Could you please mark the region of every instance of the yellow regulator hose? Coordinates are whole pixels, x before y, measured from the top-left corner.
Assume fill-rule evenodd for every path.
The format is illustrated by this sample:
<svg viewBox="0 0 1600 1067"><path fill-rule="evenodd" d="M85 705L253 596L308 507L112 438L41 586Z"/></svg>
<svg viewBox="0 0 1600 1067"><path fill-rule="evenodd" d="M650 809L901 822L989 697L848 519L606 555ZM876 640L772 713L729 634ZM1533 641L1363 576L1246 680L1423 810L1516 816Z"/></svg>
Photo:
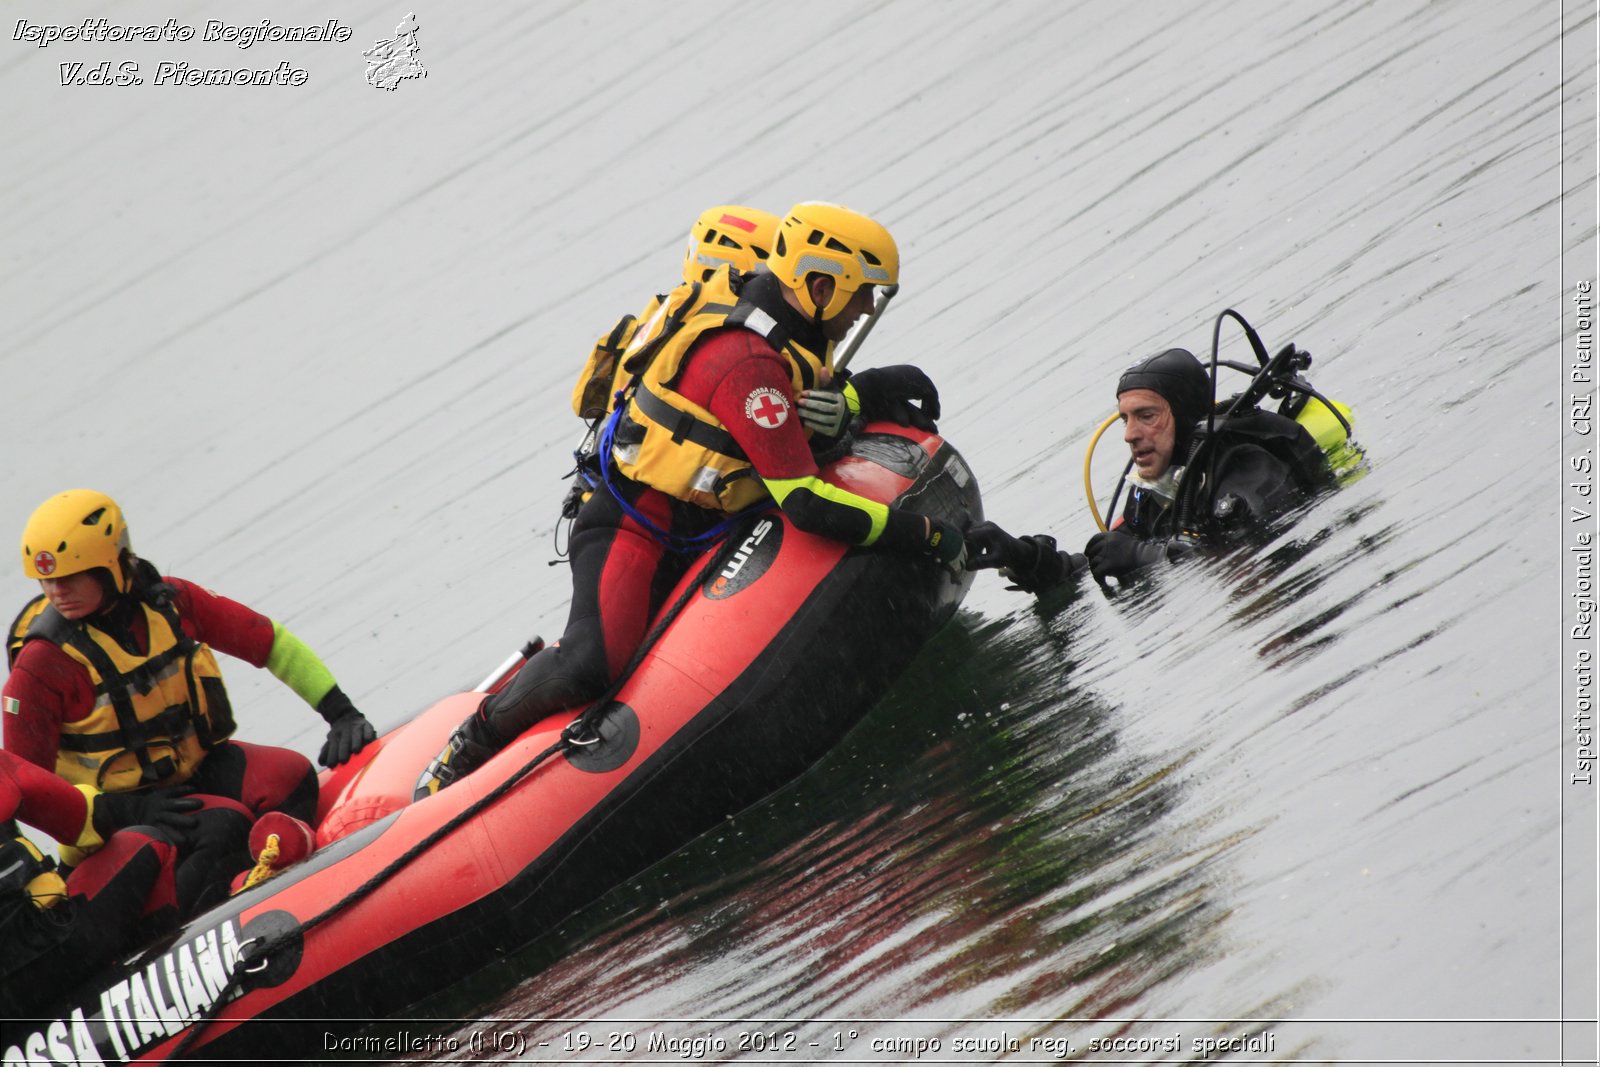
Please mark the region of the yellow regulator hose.
<svg viewBox="0 0 1600 1067"><path fill-rule="evenodd" d="M1106 531L1108 527L1098 509L1093 490L1091 472L1091 462L1098 440L1109 427L1121 418L1120 411L1114 412L1101 423L1091 439L1086 453L1083 470L1086 495L1091 513L1099 531Z"/></svg>

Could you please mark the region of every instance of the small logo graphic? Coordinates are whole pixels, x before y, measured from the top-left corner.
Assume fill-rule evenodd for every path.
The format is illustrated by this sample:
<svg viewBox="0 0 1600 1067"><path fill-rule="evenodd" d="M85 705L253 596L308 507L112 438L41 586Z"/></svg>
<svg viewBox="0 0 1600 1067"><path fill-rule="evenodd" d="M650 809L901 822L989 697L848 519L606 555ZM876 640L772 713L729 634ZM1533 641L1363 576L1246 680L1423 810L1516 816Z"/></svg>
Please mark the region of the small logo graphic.
<svg viewBox="0 0 1600 1067"><path fill-rule="evenodd" d="M782 525L774 520L762 518L721 567L718 574L703 586L703 595L712 600L726 599L748 587L769 569L782 543Z"/></svg>
<svg viewBox="0 0 1600 1067"><path fill-rule="evenodd" d="M408 13L396 28L394 39L377 41L374 47L363 52L368 61L366 73L367 82L377 88L394 91L401 80L426 77L426 70L416 58L419 47L417 42L418 24L414 13Z"/></svg>
<svg viewBox="0 0 1600 1067"><path fill-rule="evenodd" d="M55 558L49 551L39 551L34 558L34 565L39 574L47 576L53 573L57 566Z"/></svg>
<svg viewBox="0 0 1600 1067"><path fill-rule="evenodd" d="M775 429L784 424L788 417L790 408L787 398L783 394L772 388L762 387L752 391L747 398L744 409L747 417L763 428L768 429Z"/></svg>
<svg viewBox="0 0 1600 1067"><path fill-rule="evenodd" d="M10 697L3 698L4 712L13 715L20 715L20 703L19 699Z"/></svg>

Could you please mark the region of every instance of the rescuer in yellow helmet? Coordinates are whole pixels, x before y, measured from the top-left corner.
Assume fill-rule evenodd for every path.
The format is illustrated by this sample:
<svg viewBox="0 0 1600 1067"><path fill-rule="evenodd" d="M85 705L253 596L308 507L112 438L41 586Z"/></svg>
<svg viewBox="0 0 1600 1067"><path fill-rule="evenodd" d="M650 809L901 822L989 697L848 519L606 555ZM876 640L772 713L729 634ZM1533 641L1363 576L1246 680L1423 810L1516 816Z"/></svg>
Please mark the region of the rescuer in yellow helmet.
<svg viewBox="0 0 1600 1067"><path fill-rule="evenodd" d="M267 669L322 715L330 728L319 759L328 766L343 763L373 739L375 733L316 654L280 623L184 579L163 575L131 551L126 521L118 504L101 492L79 489L55 495L29 518L21 542L23 573L41 583L42 595L30 602L13 624L6 644L11 670L3 689L4 748L32 764L51 769L71 782L113 793L186 784L200 794L236 801L254 817L274 809L309 822L316 811L318 781L310 761L292 750L232 740L234 717L213 648Z"/></svg>
<svg viewBox="0 0 1600 1067"><path fill-rule="evenodd" d="M540 650L502 691L488 696L456 732L419 781L415 796L423 798L466 774L544 715L592 699L614 680L637 648L662 600L698 553L723 535L733 514L775 502L797 529L855 544L928 557L958 569L964 551L961 533L946 523L855 495L820 478L796 397L830 383L834 345L873 307L873 288L898 284L900 253L890 233L876 221L836 204L809 202L796 205L781 222L765 269L743 274L719 267L708 278L694 277L667 296L619 359L628 384L599 433L598 481L576 516L570 547L575 594L561 644ZM854 377L853 402L868 416L917 400L928 418L937 417L937 395L924 375L888 368Z"/></svg>

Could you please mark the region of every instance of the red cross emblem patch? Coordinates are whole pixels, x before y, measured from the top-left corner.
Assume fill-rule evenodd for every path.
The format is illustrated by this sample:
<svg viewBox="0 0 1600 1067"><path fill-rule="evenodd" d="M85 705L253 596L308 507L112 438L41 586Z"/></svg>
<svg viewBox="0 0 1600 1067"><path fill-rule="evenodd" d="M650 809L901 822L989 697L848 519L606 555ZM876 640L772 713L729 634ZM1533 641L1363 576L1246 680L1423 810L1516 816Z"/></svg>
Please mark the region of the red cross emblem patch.
<svg viewBox="0 0 1600 1067"><path fill-rule="evenodd" d="M34 558L34 564L37 572L41 575L47 576L53 573L57 565L54 557L49 551L39 551Z"/></svg>
<svg viewBox="0 0 1600 1067"><path fill-rule="evenodd" d="M779 391L766 387L754 389L747 397L744 408L746 416L764 429L775 429L784 424L788 417L790 408L787 398Z"/></svg>

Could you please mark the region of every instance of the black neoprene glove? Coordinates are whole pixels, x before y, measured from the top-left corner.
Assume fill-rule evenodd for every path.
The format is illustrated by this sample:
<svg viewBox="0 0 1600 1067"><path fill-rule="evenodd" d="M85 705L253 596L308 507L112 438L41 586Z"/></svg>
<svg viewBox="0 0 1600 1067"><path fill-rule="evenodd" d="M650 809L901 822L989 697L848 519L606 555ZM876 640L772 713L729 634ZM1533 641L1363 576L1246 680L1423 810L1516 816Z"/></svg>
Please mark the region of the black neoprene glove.
<svg viewBox="0 0 1600 1067"><path fill-rule="evenodd" d="M343 763L375 739L376 733L369 721L357 710L336 684L319 702L316 709L329 725L330 730L319 755L319 762L326 767L333 767Z"/></svg>
<svg viewBox="0 0 1600 1067"><path fill-rule="evenodd" d="M1098 533L1091 537L1085 547L1085 555L1096 580L1103 584L1107 578L1121 579L1167 558L1168 541L1164 539L1143 540L1128 534L1111 531Z"/></svg>
<svg viewBox="0 0 1600 1067"><path fill-rule="evenodd" d="M1047 535L1029 535L1014 537L992 522L983 522L967 530L968 568L973 569L1000 568L1001 576L1010 580L1017 589L1038 594L1062 584L1087 567L1083 557L1075 554L1069 555L1059 551L1053 538Z"/></svg>
<svg viewBox="0 0 1600 1067"><path fill-rule="evenodd" d="M966 545L961 531L954 526L939 519L930 517L927 538L924 548L925 553L933 557L953 572L959 573L966 563Z"/></svg>
<svg viewBox="0 0 1600 1067"><path fill-rule="evenodd" d="M913 365L891 365L852 373L849 378L860 400L862 416L869 420L886 420L936 433L935 420L940 417L941 411L937 389L927 374Z"/></svg>
<svg viewBox="0 0 1600 1067"><path fill-rule="evenodd" d="M116 831L132 826L148 826L171 833L180 840L198 827L198 819L193 813L202 807L201 799L187 795L188 789L130 792L103 792L94 797L90 824L102 839L109 839Z"/></svg>

